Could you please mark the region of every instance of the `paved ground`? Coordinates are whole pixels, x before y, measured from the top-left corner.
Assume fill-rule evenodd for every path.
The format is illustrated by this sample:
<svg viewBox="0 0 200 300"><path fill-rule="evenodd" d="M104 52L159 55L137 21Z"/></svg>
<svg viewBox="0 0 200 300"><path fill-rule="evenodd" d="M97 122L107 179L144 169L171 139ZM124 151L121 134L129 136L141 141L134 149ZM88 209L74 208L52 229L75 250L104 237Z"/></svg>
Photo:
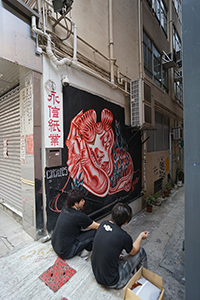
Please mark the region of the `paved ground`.
<svg viewBox="0 0 200 300"><path fill-rule="evenodd" d="M60 300L64 297L70 300L122 299L123 290L110 290L98 285L95 280L91 268L90 259L87 260L77 257L66 261L70 266L76 270L76 274L55 293L38 277L51 266L52 266L57 258L52 249L50 241L43 243L34 240L27 234L23 230L21 225L8 214L4 210L0 209L0 272L1 276L0 285L0 299L9 300L20 299L25 300ZM149 237L142 244L146 251L148 256L149 269L162 277L165 291L165 300L181 300L185 299L184 272L184 252L182 248L184 237L184 188L181 187L162 202L161 206L155 206L152 213L147 213L145 209L132 218L131 222L123 228L134 238L143 230L149 230Z"/></svg>

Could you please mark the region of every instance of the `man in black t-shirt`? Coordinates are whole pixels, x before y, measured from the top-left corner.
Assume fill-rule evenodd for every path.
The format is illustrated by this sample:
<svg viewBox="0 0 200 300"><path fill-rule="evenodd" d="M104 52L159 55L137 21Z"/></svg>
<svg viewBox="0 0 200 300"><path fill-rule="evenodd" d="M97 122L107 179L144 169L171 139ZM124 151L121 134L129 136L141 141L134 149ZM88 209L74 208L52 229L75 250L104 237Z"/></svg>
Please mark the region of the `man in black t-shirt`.
<svg viewBox="0 0 200 300"><path fill-rule="evenodd" d="M57 220L55 228L53 232L52 238L51 242L54 250L57 254L57 255L63 259L71 258L76 255L83 250L91 251L94 237L97 229L99 227L99 223L96 223L80 210L84 207L85 202L84 198L85 194L79 190L75 189L68 192L67 199L65 203ZM83 231L81 230L87 228L91 230Z"/></svg>
<svg viewBox="0 0 200 300"><path fill-rule="evenodd" d="M141 246L142 239L146 239L148 236L148 231L142 232L134 242L129 234L120 227L126 224L131 220L132 214L132 210L130 206L122 203L117 203L112 210L112 220L102 222L99 227L95 236L93 244L93 250L91 260L93 272L96 279L99 284L112 288L121 288L126 285L135 269L139 269L142 265L147 268L147 258L145 250ZM121 252L125 249L128 254L123 256Z"/></svg>

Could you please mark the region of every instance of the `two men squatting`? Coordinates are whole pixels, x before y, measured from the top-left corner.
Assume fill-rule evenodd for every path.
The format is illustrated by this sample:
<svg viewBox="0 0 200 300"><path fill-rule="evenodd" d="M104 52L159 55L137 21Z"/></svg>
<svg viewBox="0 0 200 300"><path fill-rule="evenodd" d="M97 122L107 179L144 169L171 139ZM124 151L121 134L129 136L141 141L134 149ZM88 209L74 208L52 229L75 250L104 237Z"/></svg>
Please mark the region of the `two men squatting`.
<svg viewBox="0 0 200 300"><path fill-rule="evenodd" d="M119 289L126 285L126 284L134 273L136 271L142 266L147 267L147 256L145 251L141 246L141 242L148 237L148 231L141 232L135 241L133 242L132 238L126 231L122 229L122 226L128 224L132 217L132 210L129 205L122 203L118 203L113 207L111 215L111 220L104 221L100 224L94 221L81 211L84 206L85 202L84 198L85 196L84 192L76 189L69 191L64 205L58 218L52 237L52 245L54 250L59 257L63 259L69 259L82 252L83 250L92 251L91 260L92 269L97 282L102 285L111 288Z"/></svg>

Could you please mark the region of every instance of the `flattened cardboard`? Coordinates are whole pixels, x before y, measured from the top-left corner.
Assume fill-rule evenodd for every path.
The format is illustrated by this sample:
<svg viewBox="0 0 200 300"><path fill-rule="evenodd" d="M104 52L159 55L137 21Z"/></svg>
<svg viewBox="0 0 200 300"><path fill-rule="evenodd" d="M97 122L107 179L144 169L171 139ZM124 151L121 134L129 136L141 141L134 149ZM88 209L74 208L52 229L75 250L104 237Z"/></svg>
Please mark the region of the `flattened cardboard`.
<svg viewBox="0 0 200 300"><path fill-rule="evenodd" d="M164 295L163 282L162 277L148 270L143 267L141 267L136 274L132 275L134 276L132 277L124 288L123 291L123 300L141 300L141 298L136 295L136 294L132 292L131 288L134 283L142 277L146 278L149 281L156 286L161 290L161 294L158 300L164 300Z"/></svg>

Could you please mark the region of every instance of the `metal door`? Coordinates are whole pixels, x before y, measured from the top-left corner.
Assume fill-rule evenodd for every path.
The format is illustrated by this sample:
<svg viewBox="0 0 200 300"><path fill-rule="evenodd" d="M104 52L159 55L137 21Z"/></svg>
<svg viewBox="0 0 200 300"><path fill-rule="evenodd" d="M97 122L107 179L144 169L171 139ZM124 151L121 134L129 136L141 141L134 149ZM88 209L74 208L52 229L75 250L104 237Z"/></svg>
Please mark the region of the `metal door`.
<svg viewBox="0 0 200 300"><path fill-rule="evenodd" d="M20 90L19 86L0 97L0 200L12 210L17 211L21 216L22 210L21 183L21 173L20 150Z"/></svg>

